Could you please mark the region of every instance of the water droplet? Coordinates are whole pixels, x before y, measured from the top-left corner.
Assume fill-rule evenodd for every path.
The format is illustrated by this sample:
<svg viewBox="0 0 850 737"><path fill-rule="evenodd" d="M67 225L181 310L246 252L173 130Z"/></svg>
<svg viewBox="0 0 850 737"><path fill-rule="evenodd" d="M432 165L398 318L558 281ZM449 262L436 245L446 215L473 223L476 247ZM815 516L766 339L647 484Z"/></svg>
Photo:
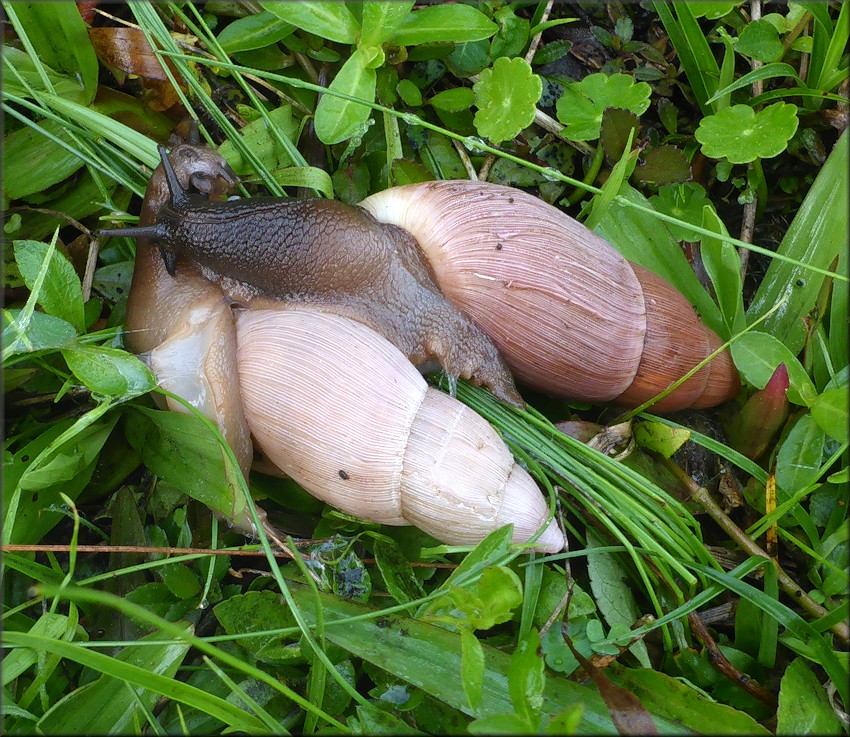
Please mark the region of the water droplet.
<svg viewBox="0 0 850 737"><path fill-rule="evenodd" d="M561 181L560 179L561 173L552 167L546 167L541 173L545 180L551 182L556 182Z"/></svg>
<svg viewBox="0 0 850 737"><path fill-rule="evenodd" d="M205 609L209 606L209 603L207 599L205 599L198 603L198 609L204 610Z"/></svg>
<svg viewBox="0 0 850 737"><path fill-rule="evenodd" d="M456 398L458 376L446 373L445 375L448 388L448 393L452 398Z"/></svg>
<svg viewBox="0 0 850 737"><path fill-rule="evenodd" d="M471 152L482 151L486 145L484 141L480 138L472 136L464 138L463 143L464 147Z"/></svg>

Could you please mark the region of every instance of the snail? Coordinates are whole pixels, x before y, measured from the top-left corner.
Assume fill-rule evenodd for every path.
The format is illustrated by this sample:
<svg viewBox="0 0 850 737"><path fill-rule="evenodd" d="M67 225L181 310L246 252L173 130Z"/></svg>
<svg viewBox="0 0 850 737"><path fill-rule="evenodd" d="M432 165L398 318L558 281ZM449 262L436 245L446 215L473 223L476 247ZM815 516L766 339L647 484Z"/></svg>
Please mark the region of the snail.
<svg viewBox="0 0 850 737"><path fill-rule="evenodd" d="M438 181L395 187L367 197L358 208L327 200L258 199L218 203L184 194L171 179L175 194L152 223L120 233L158 239L170 274L181 255L200 263L204 273L240 302L269 298L308 303L366 323L397 345L415 364L435 356L450 375L471 379L512 404L522 404L509 372L527 386L566 398L635 406L655 396L719 347L723 341L702 323L682 294L662 278L626 260L603 239L561 211L520 190L484 182ZM652 408L660 412L711 407L736 396L740 380L726 350Z"/></svg>
<svg viewBox="0 0 850 737"><path fill-rule="evenodd" d="M563 549L564 539L540 491L492 427L476 413L448 395L429 387L405 354L372 327L382 325L381 310L359 309L365 300L353 289L351 310L344 300L272 299L253 288L222 278L190 259L181 258L176 270L170 241L149 229L168 216L174 194L190 188L213 197L226 193L236 179L215 151L188 145L176 146L150 179L137 229L100 231L99 235L138 235L136 265L127 306L126 337L128 348L147 357L162 386L180 395L218 424L245 474L251 469L254 443L268 460L314 495L351 514L389 525L413 524L448 544L474 544L507 522L514 525L513 541L526 542L544 526L532 549L551 553ZM521 401L498 352L488 340L481 340L478 354L470 352L471 360L495 356L494 369L482 364L470 378L486 381L494 370L492 387L502 387L507 400ZM480 333L462 314L449 323L465 335ZM440 315L458 312L444 301L434 300ZM452 357L453 346L435 339L436 349ZM418 325L409 333L424 335Z"/></svg>

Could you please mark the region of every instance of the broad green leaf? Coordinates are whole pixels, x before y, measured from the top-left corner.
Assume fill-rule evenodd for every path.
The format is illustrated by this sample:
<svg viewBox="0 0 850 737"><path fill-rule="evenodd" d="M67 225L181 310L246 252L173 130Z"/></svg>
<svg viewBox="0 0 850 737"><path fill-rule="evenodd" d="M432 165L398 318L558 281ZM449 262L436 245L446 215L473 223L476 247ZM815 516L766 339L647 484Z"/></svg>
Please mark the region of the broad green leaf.
<svg viewBox="0 0 850 737"><path fill-rule="evenodd" d="M157 141L168 139L174 129L174 122L163 113L153 110L142 97L137 97L104 87L100 87L96 100L91 103L90 108L108 117L119 119L133 129Z"/></svg>
<svg viewBox="0 0 850 737"><path fill-rule="evenodd" d="M662 185L659 189L657 194L650 197L649 201L657 211L677 218L693 225L702 225L703 207L713 205L706 195L705 189L699 184L691 182ZM704 236L689 229L684 225L668 222L664 223L674 238L679 241L700 241Z"/></svg>
<svg viewBox="0 0 850 737"><path fill-rule="evenodd" d="M237 19L226 25L217 38L224 51L229 54L244 51L258 49L274 44L292 34L295 30L295 26L281 19L267 11Z"/></svg>
<svg viewBox="0 0 850 737"><path fill-rule="evenodd" d="M504 713L488 714L476 720L469 725L468 730L471 734L492 735L523 735L535 733L535 727L516 713L506 712Z"/></svg>
<svg viewBox="0 0 850 737"><path fill-rule="evenodd" d="M815 267L829 268L839 254L846 254L848 246L848 147L848 135L846 131L838 141L796 214L778 249L779 253ZM775 259L770 265L747 311L747 317L749 322L763 315L784 298L788 300L784 307L767 318L760 328L783 342L796 355L803 347L806 337L805 317L816 303L824 277L809 270ZM846 328L841 328L842 332L846 335Z"/></svg>
<svg viewBox="0 0 850 737"><path fill-rule="evenodd" d="M83 166L83 160L49 138L44 134L49 134L70 144L70 138L63 125L51 120L46 120L34 126L25 126L9 134L4 140L3 175L3 192L11 199L23 198L35 194L63 181Z"/></svg>
<svg viewBox="0 0 850 737"><path fill-rule="evenodd" d="M702 240L701 253L706 270L713 284L719 307L724 319L726 329L720 336L728 339L731 335L739 332L746 328L746 321L743 302L741 272L741 260L736 248L731 244L719 238L703 236ZM703 210L702 227L723 236L728 236L728 231L712 205L704 205Z"/></svg>
<svg viewBox="0 0 850 737"><path fill-rule="evenodd" d="M6 361L14 355L46 350L57 350L67 345L77 336L77 332L73 326L65 320L37 311L32 313L26 326L21 325L19 320L22 314L22 310L4 310L4 321L6 325L3 332L3 354Z"/></svg>
<svg viewBox="0 0 850 737"><path fill-rule="evenodd" d="M745 56L764 62L777 62L784 54L783 43L780 39L777 31L768 20L761 19L749 22L741 32L735 45L735 51Z"/></svg>
<svg viewBox="0 0 850 737"><path fill-rule="evenodd" d="M462 4L442 4L428 6L409 14L404 22L393 35L392 42L401 45L412 45L435 42L449 42L462 43L490 38L499 28L473 6Z"/></svg>
<svg viewBox="0 0 850 737"><path fill-rule="evenodd" d="M295 620L288 608L282 604L280 595L270 591L250 591L244 594L233 596L218 604L213 611L219 622L227 633L233 635L249 635L253 632L294 627ZM278 636L248 637L239 638L238 642L251 653L267 662L280 662L283 648L292 637Z"/></svg>
<svg viewBox="0 0 850 737"><path fill-rule="evenodd" d="M227 479L222 449L211 432L201 420L193 415L155 410L135 406L126 415L125 433L131 446L140 451L143 461L150 471L167 483L222 514L236 524L247 524L250 519L242 492L231 486Z"/></svg>
<svg viewBox="0 0 850 737"><path fill-rule="evenodd" d="M462 586L478 579L484 570L491 566L502 565L510 559L510 549L513 532L513 525L506 525L492 532L479 543L471 552L467 554L458 566L440 587L440 591L447 591L453 586Z"/></svg>
<svg viewBox="0 0 850 737"><path fill-rule="evenodd" d="M603 112L608 107L626 109L640 115L646 111L650 104L651 87L645 82L636 83L630 75L618 73L609 76L603 73L594 73L586 77L579 82L567 85L556 105L557 117L565 126L564 135L572 140L581 141L595 140L599 137Z"/></svg>
<svg viewBox="0 0 850 737"><path fill-rule="evenodd" d="M334 193L332 180L326 171L317 167L307 166L296 166L275 170L271 172L274 179L283 186L311 188L320 192L329 199L333 199Z"/></svg>
<svg viewBox="0 0 850 737"><path fill-rule="evenodd" d="M492 39L490 55L494 59L501 57L521 57L529 38L530 21L515 14L515 8L507 4L495 12L493 18L499 25L499 29Z"/></svg>
<svg viewBox="0 0 850 737"><path fill-rule="evenodd" d="M595 230L613 245L626 258L652 271L665 279L678 289L696 309L702 320L715 332L720 333L723 329L722 317L717 306L702 286L689 264L677 241L673 239L664 223L649 214L630 207L625 207L615 200L605 211ZM651 209L651 205L642 194L627 184L620 191L620 196Z"/></svg>
<svg viewBox="0 0 850 737"><path fill-rule="evenodd" d="M725 735L753 734L768 735L769 731L747 714L723 703L708 700L698 691L681 680L656 670L623 668L612 678L617 683L633 692L648 709L673 721L683 719L699 733Z"/></svg>
<svg viewBox="0 0 850 737"><path fill-rule="evenodd" d="M532 72L530 65L522 58L509 59L501 56L494 63L492 69L486 69L481 72L479 81L475 83L473 90L478 111L474 118L474 123L479 134L488 138L496 144L513 138L533 122L536 111L536 104L542 93L542 79Z"/></svg>
<svg viewBox="0 0 850 737"><path fill-rule="evenodd" d="M848 394L848 386L844 386L828 390L819 395L811 406L811 414L816 423L831 437L840 442L848 442L848 426L850 426L850 419L848 405L850 398Z"/></svg>
<svg viewBox="0 0 850 737"><path fill-rule="evenodd" d="M484 652L480 642L474 633L470 629L460 628L461 642L461 681L469 706L473 710L478 710L481 705L485 665L484 658Z"/></svg>
<svg viewBox="0 0 850 737"><path fill-rule="evenodd" d="M280 19L317 36L340 43L352 44L356 42L360 31L360 26L350 11L342 0L326 0L319 2L304 0L287 0L283 2L271 1L259 2L260 6Z"/></svg>
<svg viewBox="0 0 850 737"><path fill-rule="evenodd" d="M741 375L749 384L757 389L764 389L779 364L784 363L787 370L790 387L787 394L789 402L809 406L817 397L817 390L800 362L784 345L771 335L752 329L733 343L731 347L732 358Z"/></svg>
<svg viewBox="0 0 850 737"><path fill-rule="evenodd" d="M413 107L418 107L422 105L422 94L418 87L408 79L403 79L398 84L396 88L397 93L408 106Z"/></svg>
<svg viewBox="0 0 850 737"><path fill-rule="evenodd" d="M799 419L783 442L778 452L776 462L776 478L778 491L786 494L782 501L818 480L822 460L825 436L824 432L809 413Z"/></svg>
<svg viewBox="0 0 850 737"><path fill-rule="evenodd" d="M589 553L587 561L590 583L598 609L610 627L622 627L631 628L641 615L631 589L627 584L629 574L616 554L597 550L607 544L597 533L588 528L587 548ZM643 667L650 669L651 665L645 643L641 639L629 649Z"/></svg>
<svg viewBox="0 0 850 737"><path fill-rule="evenodd" d="M2 50L3 64L3 86L4 92L26 99L30 99L34 96L30 90L39 91L45 91L45 85L36 65L26 52L5 44ZM56 94L77 103L85 105L88 101L87 93L77 81L46 66L41 64L47 78Z"/></svg>
<svg viewBox="0 0 850 737"><path fill-rule="evenodd" d="M308 625L316 624L315 606L322 606L326 638L353 654L410 683L461 712L478 717L504 713L510 699L508 687L509 655L487 645L482 645L485 665L481 707L477 710L470 709L460 680L462 647L460 635L413 619L396 616L354 620L350 618L376 611L368 607L344 601L320 592L317 603L315 594L302 585L290 584L290 590ZM545 719L551 719L576 704L584 704L578 732L588 734L615 734L615 728L601 698L595 690L559 677L546 677L541 715ZM683 728L706 733L726 727L721 720L739 712L727 708L716 710L716 719L709 711L694 717L684 710L675 722L662 716L653 716L661 732L681 734ZM761 726L745 715L740 718L741 729L747 733L768 734ZM327 626L330 621L350 619L344 626ZM714 704L697 695L696 700L710 709ZM654 712L660 712L661 704L647 705ZM663 692L655 700L661 702L667 697Z"/></svg>
<svg viewBox="0 0 850 737"><path fill-rule="evenodd" d="M438 109L452 112L456 112L469 109L475 101L475 93L472 88L462 87L457 87L444 90L429 98L428 103Z"/></svg>
<svg viewBox="0 0 850 737"><path fill-rule="evenodd" d="M725 158L733 164L747 163L759 159L773 158L786 149L788 142L796 131L799 123L796 106L788 103L777 102L757 112L748 105L740 104L725 108L715 114L703 118L694 134L701 145L704 156L717 159Z"/></svg>
<svg viewBox="0 0 850 737"><path fill-rule="evenodd" d="M781 679L777 715L776 734L781 735L839 735L844 733L830 703L825 690L804 658L798 657L787 668Z"/></svg>
<svg viewBox="0 0 850 737"><path fill-rule="evenodd" d="M712 20L720 18L726 15L734 9L742 4L742 0L724 1L700 0L700 2L691 2L690 4L694 17L698 18L705 17Z"/></svg>
<svg viewBox="0 0 850 737"><path fill-rule="evenodd" d="M490 64L489 49L489 44L485 39L458 44L446 60L446 64L452 74L461 79L468 78L482 71Z"/></svg>
<svg viewBox="0 0 850 737"><path fill-rule="evenodd" d="M508 672L508 686L512 703L517 714L521 715L530 724L535 724L543 704L545 681L545 661L539 653L540 647L540 638L536 629L532 629L519 641L512 656Z"/></svg>
<svg viewBox="0 0 850 737"><path fill-rule="evenodd" d="M36 298L46 313L70 323L79 332L85 331L84 308L80 280L72 265L61 253L54 251L47 267L47 272ZM34 241L14 241L15 257L22 276L29 289L33 290L39 273L51 249L48 243Z"/></svg>
<svg viewBox="0 0 850 737"><path fill-rule="evenodd" d="M409 15L414 5L414 0L366 0L362 5L362 31L360 41L361 45L375 46L391 39L396 31Z"/></svg>
<svg viewBox="0 0 850 737"><path fill-rule="evenodd" d="M178 599L185 600L190 599L198 595L201 590L201 585L199 579L192 569L184 565L178 563L162 567L159 571L162 578L163 582L171 593Z"/></svg>
<svg viewBox="0 0 850 737"><path fill-rule="evenodd" d="M324 93L317 107L314 122L317 136L323 143L332 144L344 141L351 137L359 127L363 125L371 113L371 109L365 105ZM376 84L376 69L369 68L370 54L363 49L358 48L346 61L330 85L329 89L362 99L370 103L374 101Z"/></svg>
<svg viewBox="0 0 850 737"><path fill-rule="evenodd" d="M635 170L633 176L637 181L656 185L670 183L685 182L692 178L691 167L685 152L673 145L663 145L649 149L643 157L643 160Z"/></svg>
<svg viewBox="0 0 850 737"><path fill-rule="evenodd" d="M790 387L787 393L788 400L795 404L809 406L816 398L817 392L810 378L798 360L784 345L771 335L760 331L750 331L734 342L730 348L734 362L742 376L748 383L758 389L765 387L779 365L784 363L788 372Z"/></svg>
<svg viewBox="0 0 850 737"><path fill-rule="evenodd" d="M134 719L144 719L139 710L138 698L148 710L153 709L160 695L141 686L129 688L124 680L105 674L77 689L53 704L37 724L38 729L45 734L67 734L80 735L125 733L131 731ZM173 678L189 649L189 645L182 641L157 645L140 644L148 640L160 640L164 637L160 631L141 638L139 645L126 645L116 657L117 661L129 664L166 678Z"/></svg>
<svg viewBox="0 0 850 737"><path fill-rule="evenodd" d="M668 459L686 442L690 439L690 431L680 428L674 428L657 422L641 421L634 424L635 439L640 446L658 453Z"/></svg>
<svg viewBox="0 0 850 737"><path fill-rule="evenodd" d="M14 14L23 26L23 31L32 43L38 57L49 67L77 81L85 92L82 104L90 103L95 95L99 69L99 64L89 37L87 28L75 3L62 3L19 2L14 4Z"/></svg>
<svg viewBox="0 0 850 737"><path fill-rule="evenodd" d="M289 154L269 128L270 123L279 135L291 141L297 136L297 124L293 118L291 105L283 105L269 112L267 119L259 119L249 124L239 131L240 144L250 150L251 154L269 171L291 166L293 162ZM239 149L231 139L226 139L217 150L239 176L255 175L251 162L244 159Z"/></svg>
<svg viewBox="0 0 850 737"><path fill-rule="evenodd" d="M85 473L96 459L118 418L117 413L100 422L100 416L106 413L107 405L101 405L88 413L66 428L50 442L26 468L18 482L21 488L36 491L43 490L65 481L70 481L79 475ZM40 499L41 504L45 503L44 499Z"/></svg>
<svg viewBox="0 0 850 737"><path fill-rule="evenodd" d="M388 591L398 603L405 603L423 597L425 593L421 583L415 574L409 562L399 547L392 539L381 536L374 539L373 549L377 565Z"/></svg>
<svg viewBox="0 0 850 737"><path fill-rule="evenodd" d="M101 420L109 409L109 404L103 403L76 420L54 423L4 463L4 485L6 492L4 511L3 543L35 544L65 516L62 511L65 504L60 493L75 501L89 484L101 450L118 419L117 412Z"/></svg>
<svg viewBox="0 0 850 737"><path fill-rule="evenodd" d="M413 728L408 723L392 713L375 707L366 708L362 705L358 705L355 710L360 724L360 734L369 735L414 735L423 734L418 730Z"/></svg>
<svg viewBox="0 0 850 737"><path fill-rule="evenodd" d="M477 628L488 629L496 624L509 620L518 606L522 604L522 584L516 573L506 566L493 566L485 568L477 584L477 594L484 606L483 611L479 612L477 619L474 624Z"/></svg>
<svg viewBox="0 0 850 737"><path fill-rule="evenodd" d="M116 302L129 294L134 268L134 261L122 261L100 267L95 271L92 285L94 290L108 299Z"/></svg>
<svg viewBox="0 0 850 737"><path fill-rule="evenodd" d="M135 356L122 350L108 347L81 344L62 351L68 366L78 379L92 391L98 394L128 399L149 392L157 386L156 378L147 366Z"/></svg>

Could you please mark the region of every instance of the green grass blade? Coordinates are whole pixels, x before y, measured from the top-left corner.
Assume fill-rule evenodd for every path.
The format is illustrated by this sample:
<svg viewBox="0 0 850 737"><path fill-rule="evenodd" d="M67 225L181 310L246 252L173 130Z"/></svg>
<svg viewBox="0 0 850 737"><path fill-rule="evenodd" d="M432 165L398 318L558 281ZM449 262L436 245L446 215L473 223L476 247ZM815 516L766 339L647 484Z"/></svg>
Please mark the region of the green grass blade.
<svg viewBox="0 0 850 737"><path fill-rule="evenodd" d="M710 115L715 111L708 101L715 93L720 75L719 67L697 20L686 3L669 4L664 0L656 0L653 4L676 51L691 88L703 114ZM677 17L673 17L672 7L675 7Z"/></svg>
<svg viewBox="0 0 850 737"><path fill-rule="evenodd" d="M784 604L754 587L724 572L700 567L706 577L719 583L740 596L747 599L757 606L767 615L771 617L797 637L810 646L816 654L820 664L833 682L843 701L847 704L850 697L850 675L844 665L839 660L826 639L798 614ZM764 559L765 565L773 565L770 560Z"/></svg>
<svg viewBox="0 0 850 737"><path fill-rule="evenodd" d="M250 734L264 734L269 732L260 720L233 704L180 681L157 674L143 668L82 647L76 644L18 632L5 632L3 638L5 646L25 647L54 654L81 664L104 674L153 691L161 695L199 709L219 719L229 726L246 731Z"/></svg>
<svg viewBox="0 0 850 737"><path fill-rule="evenodd" d="M138 706L142 705L147 710L153 708L159 696L157 692L140 686L133 687L125 680L105 673L99 678L73 691L55 703L37 724L43 734L98 734L113 731L118 733L128 731ZM114 659L168 679L172 679L189 650L187 643L179 642L166 645L146 646L142 643L161 637L161 633L155 632L140 639L139 645L129 644Z"/></svg>
<svg viewBox="0 0 850 737"><path fill-rule="evenodd" d="M847 250L848 236L848 135L846 131L838 141L803 202L781 243L778 252L793 259L825 269L831 265L838 254ZM786 295L789 300L784 308L768 317L761 329L779 339L796 355L804 345L806 330L803 320L815 304L823 282L823 275L786 262L773 260L747 312L748 323L765 314Z"/></svg>

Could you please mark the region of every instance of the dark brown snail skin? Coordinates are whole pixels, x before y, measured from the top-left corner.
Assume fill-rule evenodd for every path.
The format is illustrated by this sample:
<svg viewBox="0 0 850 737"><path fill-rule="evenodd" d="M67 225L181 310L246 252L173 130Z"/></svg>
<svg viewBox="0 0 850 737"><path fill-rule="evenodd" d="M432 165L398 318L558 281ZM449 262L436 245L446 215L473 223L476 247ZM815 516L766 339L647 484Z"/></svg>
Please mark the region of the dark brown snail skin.
<svg viewBox="0 0 850 737"><path fill-rule="evenodd" d="M445 297L436 286L427 260L410 234L395 226L380 223L366 211L335 201L274 198L212 202L200 194L189 194L177 171L184 158L182 151L173 165L162 148L162 169L171 197L160 205L152 223L142 223L142 227L100 232L104 234L156 239L168 274L174 275L179 256L181 269L187 260L206 266L205 277L221 276L259 290L262 295L292 303L301 303L362 322L386 337L416 365L436 358L448 374L488 387L499 398L514 405L524 406L509 370L491 339ZM213 191L215 182L223 181L220 173L211 179L205 164L203 184ZM229 290L230 297L246 295L245 290Z"/></svg>

